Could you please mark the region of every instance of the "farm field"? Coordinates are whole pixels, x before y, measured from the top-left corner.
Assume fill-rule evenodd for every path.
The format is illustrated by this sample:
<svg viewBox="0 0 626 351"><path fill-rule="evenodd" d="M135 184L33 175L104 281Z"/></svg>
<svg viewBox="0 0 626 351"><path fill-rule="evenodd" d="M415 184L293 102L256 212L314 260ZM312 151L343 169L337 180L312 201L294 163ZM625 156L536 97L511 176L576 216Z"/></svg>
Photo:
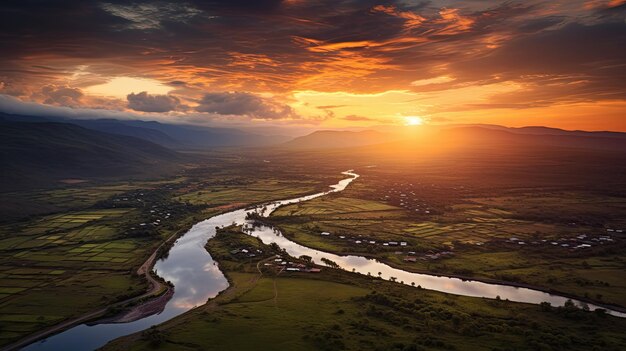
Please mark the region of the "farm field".
<svg viewBox="0 0 626 351"><path fill-rule="evenodd" d="M287 237L306 246L341 254L357 253L381 260L407 270L453 275L520 284L527 284L547 290L554 290L601 303L626 306L626 262L623 254L626 241L622 230L626 225L617 214L626 214L626 199L621 197L592 195L584 193L552 191L538 194L531 190L517 191L515 195L478 197L467 188L446 203L433 204L426 196L419 197L419 185L397 190L368 178L366 173L344 192L304 203L286 206L273 213L269 222L280 227Z"/></svg>
<svg viewBox="0 0 626 351"><path fill-rule="evenodd" d="M224 169L216 167L194 169L186 175L171 179L92 186L81 184L68 184L64 188L23 194L30 201L43 201L55 205L49 209L54 214L30 216L21 220L7 221L0 226L0 345L6 344L43 328L124 299L141 294L146 290L146 282L133 273L164 240L177 233L183 233L190 226L219 212L260 202L300 195L322 188L341 175L303 177L297 181L290 181L273 170L262 172L255 170L259 177L252 177L246 170L235 167Z"/></svg>
<svg viewBox="0 0 626 351"><path fill-rule="evenodd" d="M219 253L220 266L231 282L231 287L205 305L149 330L116 340L105 346L103 350L257 350L262 347L276 350L429 350L452 349L493 350L530 349L557 350L622 349L626 343L622 330L626 326L622 319L563 308L543 308L539 306L450 295L415 288L328 268L317 274L283 272L278 274L268 270L257 271L257 260L251 262L228 254L232 247L253 246L272 253L272 248L258 242L254 244L251 237L227 229L228 235L218 235L209 241L208 250ZM239 337L244 329L246 338ZM526 332L531 327L534 333Z"/></svg>
<svg viewBox="0 0 626 351"><path fill-rule="evenodd" d="M131 209L101 209L66 213L44 217L25 224L14 226L3 226L0 242L0 310L3 314L0 319L1 343L5 343L70 317L78 315L121 299L142 293L147 288L143 281L129 273L133 268L139 266L159 241L148 239L122 237L123 227L118 223L122 220L138 216L138 211Z"/></svg>

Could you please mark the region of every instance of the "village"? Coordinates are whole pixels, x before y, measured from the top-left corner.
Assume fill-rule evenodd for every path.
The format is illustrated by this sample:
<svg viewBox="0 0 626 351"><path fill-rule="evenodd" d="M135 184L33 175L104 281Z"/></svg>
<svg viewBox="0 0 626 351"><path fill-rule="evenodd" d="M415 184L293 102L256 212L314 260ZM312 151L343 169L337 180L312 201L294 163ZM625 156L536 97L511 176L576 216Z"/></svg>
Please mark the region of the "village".
<svg viewBox="0 0 626 351"><path fill-rule="evenodd" d="M383 201L391 205L406 209L409 213L420 216L442 214L449 204L446 200L447 197L453 198L466 189L462 186L445 187L432 183L425 183L418 181L393 182L390 186L385 186L382 192L376 200Z"/></svg>
<svg viewBox="0 0 626 351"><path fill-rule="evenodd" d="M447 250L429 250L424 253L419 253L415 251L401 251L397 249L409 249L412 245L407 241L378 241L364 238L360 235L356 237L343 235L339 235L335 237L351 244L382 248L388 250L396 248L396 251L391 251L394 255L405 256L402 261L409 262L417 262L418 259L423 260L436 260L453 256L452 248L448 248ZM329 237L333 236L329 231L320 232L320 236Z"/></svg>
<svg viewBox="0 0 626 351"><path fill-rule="evenodd" d="M130 191L110 198L97 204L95 207L100 208L134 208L142 212L140 223L132 223L127 232L127 236L149 236L155 234L158 227L166 225L172 225L173 221L183 215L193 210L193 205L187 203L171 201L163 193L173 190L181 185L176 184L174 185L166 185L160 188Z"/></svg>
<svg viewBox="0 0 626 351"><path fill-rule="evenodd" d="M312 258L305 256L303 256L298 259L290 258L285 258L281 255L276 254L259 262L263 262L263 267L273 269L275 274L286 272L320 273L322 268L313 267ZM251 260L263 256L263 250L251 247L242 247L230 250L230 254L239 261L247 259Z"/></svg>
<svg viewBox="0 0 626 351"><path fill-rule="evenodd" d="M612 244L616 241L616 238L608 234L581 234L574 237L564 237L556 239L544 239L538 240L536 239L526 240L515 237L511 237L507 239L503 239L502 242L506 244L519 246L521 247L530 245L531 246L542 246L555 247L572 251L587 249L597 246ZM622 229L617 230L613 229L606 229L607 233L623 233Z"/></svg>

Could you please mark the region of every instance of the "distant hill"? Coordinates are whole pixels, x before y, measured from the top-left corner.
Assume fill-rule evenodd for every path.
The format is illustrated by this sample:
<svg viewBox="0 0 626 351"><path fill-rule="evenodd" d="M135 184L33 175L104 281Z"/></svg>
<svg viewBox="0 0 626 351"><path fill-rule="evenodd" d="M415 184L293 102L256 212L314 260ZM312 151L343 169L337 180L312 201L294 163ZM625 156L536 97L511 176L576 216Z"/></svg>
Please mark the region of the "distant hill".
<svg viewBox="0 0 626 351"><path fill-rule="evenodd" d="M601 132L567 131L555 128L539 127L508 128L504 127L496 129L485 127L459 127L440 131L439 138L453 140L464 143L468 146L489 145L493 146L500 145L504 147L509 146L546 146L566 148L606 150L621 151L626 152L626 133L612 132Z"/></svg>
<svg viewBox="0 0 626 351"><path fill-rule="evenodd" d="M612 132L602 132L568 131L554 128L538 127L511 128L492 125L468 125L460 126L405 128L399 128L391 132L385 133L370 130L358 132L350 131L317 131L305 136L299 137L281 145L286 148L297 150L308 149L331 149L360 148L373 151L377 150L408 153L417 152L416 155L427 150L439 151L453 149L465 150L476 149L502 148L503 151L516 147L537 148L551 147L616 151L626 152L626 133Z"/></svg>
<svg viewBox="0 0 626 351"><path fill-rule="evenodd" d="M298 137L279 146L294 149L324 149L339 148L354 147L378 144L388 142L398 138L386 133L369 130L361 131L342 131L324 130L314 132L305 136Z"/></svg>
<svg viewBox="0 0 626 351"><path fill-rule="evenodd" d="M7 121L0 121L0 161L2 168L0 175L0 190L4 191L36 186L47 186L62 179L73 178L127 178L135 176L157 175L164 170L174 168L176 163L181 157L178 153L151 142L133 137L110 134L92 130L66 123L46 122L32 123Z"/></svg>
<svg viewBox="0 0 626 351"><path fill-rule="evenodd" d="M232 128L221 128L163 123L152 121L105 119L76 119L48 116L48 117L16 115L0 113L0 120L32 123L51 122L69 123L90 129L113 134L136 137L173 149L202 149L220 147L235 147L264 146L281 143L290 138L281 136L269 136L252 133Z"/></svg>
<svg viewBox="0 0 626 351"><path fill-rule="evenodd" d="M593 137L616 138L626 138L626 133L607 131L593 131L571 130L567 130L556 128L540 126L512 127L507 127L495 125L466 125L462 126L456 126L452 128L475 127L486 129L490 129L506 131L513 133L520 134L543 135L554 135L577 136Z"/></svg>

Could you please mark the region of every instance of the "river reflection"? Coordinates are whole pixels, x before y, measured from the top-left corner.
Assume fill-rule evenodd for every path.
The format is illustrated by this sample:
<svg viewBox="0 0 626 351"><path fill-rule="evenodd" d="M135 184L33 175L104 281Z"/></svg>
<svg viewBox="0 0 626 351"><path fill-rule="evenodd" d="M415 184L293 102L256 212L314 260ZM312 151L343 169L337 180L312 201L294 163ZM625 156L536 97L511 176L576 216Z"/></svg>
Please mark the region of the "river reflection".
<svg viewBox="0 0 626 351"><path fill-rule="evenodd" d="M360 176L350 171L342 173L350 177L331 186L332 190L299 198L276 202L249 209L237 210L213 217L195 225L185 234L175 242L167 257L157 262L154 269L160 277L173 283L175 287L174 295L168 302L163 312L130 323L87 325L83 324L28 346L23 350L93 350L116 338L146 329L175 317L195 307L202 305L228 287L228 282L205 248L206 242L215 235L215 228L233 224L244 225L244 232L258 237L266 244L275 242L292 256L309 255L319 264L322 258L330 259L346 270L376 276L386 279L395 278L397 282L443 292L465 296L508 299L513 301L537 304L546 301L554 305L563 305L567 298L530 289L443 277L412 273L393 268L381 262L359 256L340 256L305 247L287 239L276 229L265 226L253 227L251 222L245 219L247 212L254 211L264 216L268 216L280 206L309 200L334 192L340 192ZM610 311L615 316L626 317L624 313ZM599 307L589 304L591 311ZM573 301L580 305L580 301Z"/></svg>

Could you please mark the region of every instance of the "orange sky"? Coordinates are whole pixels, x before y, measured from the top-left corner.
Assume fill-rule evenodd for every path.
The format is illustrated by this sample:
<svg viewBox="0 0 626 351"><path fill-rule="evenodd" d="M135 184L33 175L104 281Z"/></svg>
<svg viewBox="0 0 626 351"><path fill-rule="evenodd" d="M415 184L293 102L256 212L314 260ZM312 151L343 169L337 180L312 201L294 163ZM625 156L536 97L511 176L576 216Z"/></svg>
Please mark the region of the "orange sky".
<svg viewBox="0 0 626 351"><path fill-rule="evenodd" d="M233 1L133 2L68 1L61 4L10 2L0 4L0 94L13 98L0 100L0 110L12 110L8 104L24 103L23 110L34 104L68 107L77 111L112 111L127 118L150 118L185 123L257 126L272 125L338 128L414 123L445 124L487 123L511 126L542 125L571 129L626 131L626 1L377 1L237 0Z"/></svg>

